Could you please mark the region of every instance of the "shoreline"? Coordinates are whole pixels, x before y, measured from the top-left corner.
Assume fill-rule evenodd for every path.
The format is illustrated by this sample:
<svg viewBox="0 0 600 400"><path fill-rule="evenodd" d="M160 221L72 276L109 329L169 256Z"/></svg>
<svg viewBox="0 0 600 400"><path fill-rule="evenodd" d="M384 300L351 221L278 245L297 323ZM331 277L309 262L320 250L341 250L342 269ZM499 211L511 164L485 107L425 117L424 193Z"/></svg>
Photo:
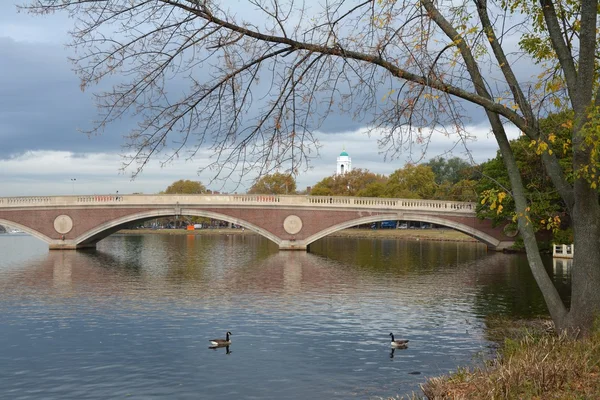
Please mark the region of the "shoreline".
<svg viewBox="0 0 600 400"><path fill-rule="evenodd" d="M496 355L479 366L463 366L450 373L428 378L421 386L422 394L412 394L398 399L472 399L477 400L500 399L600 399L600 366L598 361L600 354L600 331L598 327L589 337L579 338L556 334L552 320L547 317L541 317L529 319L513 319L509 317L499 317L487 316L486 321L486 338L497 344Z"/></svg>
<svg viewBox="0 0 600 400"><path fill-rule="evenodd" d="M461 232L451 229L368 229L350 228L335 232L327 236L328 237L364 238L369 239L378 238L391 239L437 241L468 242L476 243L479 241ZM152 234L175 235L260 235L250 229L216 228L214 229L202 229L190 231L183 229L124 229L116 232L120 234Z"/></svg>

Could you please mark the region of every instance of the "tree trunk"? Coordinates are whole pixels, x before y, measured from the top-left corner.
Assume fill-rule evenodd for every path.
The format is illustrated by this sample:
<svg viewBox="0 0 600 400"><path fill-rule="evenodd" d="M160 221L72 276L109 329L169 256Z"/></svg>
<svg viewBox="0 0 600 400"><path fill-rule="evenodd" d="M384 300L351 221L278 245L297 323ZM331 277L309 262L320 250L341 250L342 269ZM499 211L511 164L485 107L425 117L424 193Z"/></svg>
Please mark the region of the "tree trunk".
<svg viewBox="0 0 600 400"><path fill-rule="evenodd" d="M529 218L528 206L522 181L510 144L504 132L495 130L495 134L510 180L516 211L518 215L518 222L519 230L525 246L528 262L533 275L542 293L551 316L558 330L564 330L565 325L568 314L566 308L544 266L540 254L532 223ZM502 129L498 126L498 122L493 117L489 119L495 129Z"/></svg>
<svg viewBox="0 0 600 400"><path fill-rule="evenodd" d="M574 240L577 245L574 249L574 258L571 273L571 285L572 291L570 311L565 326L574 334L589 335L593 328L595 319L600 317L600 223L600 207L598 203L598 195L595 189L591 188L589 183L583 179L579 179L575 185L575 201L572 219L574 231Z"/></svg>

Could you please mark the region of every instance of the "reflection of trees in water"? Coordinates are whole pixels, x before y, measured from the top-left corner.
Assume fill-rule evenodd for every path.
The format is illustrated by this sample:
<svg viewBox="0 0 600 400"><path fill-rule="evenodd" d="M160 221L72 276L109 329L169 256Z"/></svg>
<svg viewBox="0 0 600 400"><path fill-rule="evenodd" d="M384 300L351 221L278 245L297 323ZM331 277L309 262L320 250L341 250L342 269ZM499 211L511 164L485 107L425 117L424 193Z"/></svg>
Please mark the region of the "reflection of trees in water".
<svg viewBox="0 0 600 400"><path fill-rule="evenodd" d="M249 264L233 271L226 278L228 290L234 293L260 293L266 296L276 296L289 298L290 306L295 306L295 302L309 301L313 296L330 296L340 303L352 304L363 301L390 302L398 315L414 306L431 308L464 307L465 290L473 285L472 273L478 266L469 264L487 256L475 247L474 254L467 256L453 248L451 255L442 255L448 248L440 243L419 244L405 253L405 257L396 259L396 248L387 249L378 244L373 247L370 239L358 239L344 245L328 247L323 257L322 248L316 250L319 254L300 252L279 252L272 255L259 265ZM422 252L424 260L422 264L418 255ZM447 265L439 260L447 258ZM383 253L382 257L376 256L376 252ZM438 260L436 265L431 260Z"/></svg>
<svg viewBox="0 0 600 400"><path fill-rule="evenodd" d="M273 251L277 251L276 246L271 246L267 240L256 235L229 235L225 234L216 236L194 235L185 235L185 249L181 249L181 236L170 236L169 247L165 252L167 271L167 277L173 282L184 284L189 281L209 281L216 277L223 275L230 265L234 265L259 262L267 258Z"/></svg>
<svg viewBox="0 0 600 400"><path fill-rule="evenodd" d="M497 314L519 316L547 315L547 309L541 293L536 285L524 255L516 255L487 252L486 247L480 244L453 242L439 242L346 238L325 238L311 245L311 252L339 261L344 264L344 268L353 268L361 272L395 276L401 279L411 279L413 284L425 284L424 279L437 288L436 292L428 295L430 301L437 298L451 301L457 288L466 287L474 289L476 311L478 315ZM570 280L569 267L565 264L552 266L552 259L547 259L547 268L564 301L568 302L570 297Z"/></svg>
<svg viewBox="0 0 600 400"><path fill-rule="evenodd" d="M87 295L135 297L142 293L137 289L151 289L143 292L143 296L149 297L188 296L197 297L215 288L227 270L248 263L259 263L274 251L265 240L255 243L257 236L218 236L204 237L194 235L190 237L159 235L116 235L99 243L97 250L79 251L52 251L34 259L30 259L15 272L1 276L1 286L10 288L2 294L19 296L24 287L40 296L70 296L78 292Z"/></svg>
<svg viewBox="0 0 600 400"><path fill-rule="evenodd" d="M332 237L319 240L311 245L311 252L335 259L351 265L357 265L376 270L397 270L401 268L403 272L409 272L423 273L434 272L440 269L453 268L467 262L483 257L487 254L486 247L482 244L458 242L443 242L387 239L339 238Z"/></svg>
<svg viewBox="0 0 600 400"><path fill-rule="evenodd" d="M475 299L476 312L480 315L500 315L518 317L524 317L545 316L549 314L541 292L536 284L528 265L526 255L511 255L503 257L492 258L477 275L480 287ZM551 258L544 259L548 273L552 278L563 301L568 305L570 301L570 274L567 267L553 270L553 262Z"/></svg>
<svg viewBox="0 0 600 400"><path fill-rule="evenodd" d="M8 295L12 294L17 295L23 291L29 291L34 292L38 295L63 296L69 296L77 292L76 287L90 288L101 287L105 288L107 294L123 291L119 282L140 276L141 266L134 264L123 264L112 254L99 251L50 251L45 256L31 260L20 268L18 272L14 272L6 276L3 280L3 285L6 289L3 294Z"/></svg>
<svg viewBox="0 0 600 400"><path fill-rule="evenodd" d="M409 312L415 304L418 310L431 309L474 308L478 315L497 314L525 316L547 313L542 297L522 256L486 252L484 247L470 243L408 242L362 239L330 238L311 248L314 253L298 252L280 252L267 240L255 235L238 235L220 236L116 235L101 242L96 251L49 252L2 276L3 296L20 296L23 291L40 296L103 296L167 298L177 301L202 301L208 306L217 306L222 302L233 304L251 299L259 301L275 298L290 307L295 307L318 296L327 296L338 307L368 307L369 301L394 303L395 313ZM557 286L564 299L568 299L570 278L568 265L554 266Z"/></svg>

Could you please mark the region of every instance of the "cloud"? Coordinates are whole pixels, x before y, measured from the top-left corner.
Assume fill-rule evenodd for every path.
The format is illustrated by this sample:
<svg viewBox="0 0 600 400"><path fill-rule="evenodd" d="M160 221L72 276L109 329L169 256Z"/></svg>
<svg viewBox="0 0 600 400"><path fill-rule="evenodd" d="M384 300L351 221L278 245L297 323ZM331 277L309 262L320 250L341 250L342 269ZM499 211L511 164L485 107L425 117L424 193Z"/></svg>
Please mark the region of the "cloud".
<svg viewBox="0 0 600 400"><path fill-rule="evenodd" d="M34 43L49 43L60 44L64 43L69 39L68 31L74 21L66 15L61 13L53 14L47 14L43 16L34 17L25 12L19 12L14 2L3 1L0 5L0 37L9 37L16 41ZM26 1L19 0L17 4L22 4Z"/></svg>
<svg viewBox="0 0 600 400"><path fill-rule="evenodd" d="M127 118L109 125L105 134L89 138L77 130L91 127L98 114L93 101L92 93L107 88L110 81L91 88L89 92L80 92L78 79L67 60L71 50L62 45L70 40L66 31L73 26L73 20L61 13L42 17L16 13L14 6L2 1L0 8L0 84L3 94L0 98L0 196L69 194L74 193L112 193L118 190L122 193L158 193L174 181L181 179L193 179L208 183L211 178L209 171L198 177L197 169L208 164L209 154L203 149L193 161L177 160L163 169L155 159L135 181L130 180L131 171L120 172L123 137L135 123ZM347 114L333 113L324 123L317 134L322 146L319 158L314 160L311 169L299 172L297 188L310 186L335 172L337 157L344 147L351 156L354 168L362 168L387 175L412 160L427 160L437 155L456 156L467 159L467 151L456 137L447 137L436 133L426 149L417 147L399 154L397 158L386 160L376 142L382 131L367 135L365 125L369 119L370 114L360 121L350 118ZM478 163L494 156L497 147L485 124L478 125L484 116L479 107L467 103L463 105L473 124L467 128L478 140L468 143L468 149ZM222 190L243 192L251 185L252 177L244 181L246 186L236 187L229 182ZM382 98L387 89L382 86L375 97ZM181 81L172 82L173 88L188 83ZM510 128L510 137L517 137L518 131ZM265 88L270 80L264 79Z"/></svg>
<svg viewBox="0 0 600 400"><path fill-rule="evenodd" d="M3 94L0 98L0 139L2 143L0 150L0 159L33 150L46 150L82 152L110 150L115 151L121 147L121 135L103 135L91 142L86 135L78 131L78 128L88 127L92 119L96 118L96 110L93 104L91 93L81 93L75 76L68 65L67 54L59 45L32 43L21 43L9 38L0 38L0 84ZM122 129L118 124L111 126L111 131L118 132Z"/></svg>
<svg viewBox="0 0 600 400"><path fill-rule="evenodd" d="M200 152L193 161L177 160L162 168L157 160L150 162L142 174L132 181L130 177L131 170L120 171L122 158L116 153L93 153L79 154L67 151L29 151L21 155L0 161L0 179L3 183L0 189L0 196L83 194L116 193L131 193L138 192L148 194L158 193L173 182L180 179L199 180L206 184L213 178L208 170L198 177L197 173L199 168L208 164L210 155L207 151ZM403 154L396 160L385 162L377 146L376 137L367 135L365 129L338 133L321 133L317 135L323 146L320 151L320 157L313 161L312 168L307 171L301 171L297 178L297 188L303 189L316 183L322 179L335 173L337 156L344 149L351 155L353 168L360 168L387 175L400 168L410 159L410 153ZM465 152L469 151L477 164L495 156L497 147L493 137L488 134L489 129L484 126L473 126L466 129L478 139L468 143L467 147L454 145L456 138L448 137L435 133L424 157L425 161L442 154L448 157L458 156L466 159ZM242 193L251 185L253 177L246 177L246 186L236 187L231 181L222 188L218 182L209 188L231 192L235 191ZM508 128L509 137L516 138L519 133L517 129ZM450 148L454 148L453 152L445 154Z"/></svg>

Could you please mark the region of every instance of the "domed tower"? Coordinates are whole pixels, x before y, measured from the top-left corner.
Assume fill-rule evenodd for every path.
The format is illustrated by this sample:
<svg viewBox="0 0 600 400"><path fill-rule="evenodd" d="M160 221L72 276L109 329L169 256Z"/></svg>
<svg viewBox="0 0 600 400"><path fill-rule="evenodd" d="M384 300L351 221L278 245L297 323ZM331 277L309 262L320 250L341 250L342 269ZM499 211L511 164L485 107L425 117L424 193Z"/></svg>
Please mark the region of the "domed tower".
<svg viewBox="0 0 600 400"><path fill-rule="evenodd" d="M337 159L337 172L335 172L339 175L342 175L352 170L351 163L351 159L346 150L342 151Z"/></svg>

